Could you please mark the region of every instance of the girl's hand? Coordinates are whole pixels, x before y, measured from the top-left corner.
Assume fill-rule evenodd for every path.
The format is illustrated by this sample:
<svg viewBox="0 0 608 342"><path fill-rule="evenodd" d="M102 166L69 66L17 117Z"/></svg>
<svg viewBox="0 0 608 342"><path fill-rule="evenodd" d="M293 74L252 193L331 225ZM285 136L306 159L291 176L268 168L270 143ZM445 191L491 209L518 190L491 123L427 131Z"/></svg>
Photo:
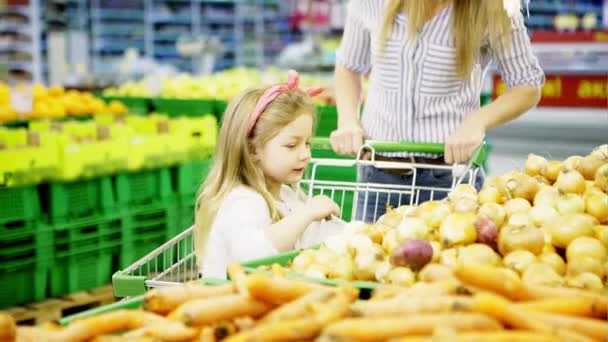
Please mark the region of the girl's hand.
<svg viewBox="0 0 608 342"><path fill-rule="evenodd" d="M482 142L485 137L485 127L481 124L473 120L467 121L465 120L452 134L447 140L445 146L444 158L446 163L449 164L460 163L468 161L472 156L477 148Z"/></svg>
<svg viewBox="0 0 608 342"><path fill-rule="evenodd" d="M340 216L340 208L333 200L328 197L324 195L320 195L314 197L310 199L306 205L307 216L308 215L312 221L316 221L324 219L329 217L332 215Z"/></svg>

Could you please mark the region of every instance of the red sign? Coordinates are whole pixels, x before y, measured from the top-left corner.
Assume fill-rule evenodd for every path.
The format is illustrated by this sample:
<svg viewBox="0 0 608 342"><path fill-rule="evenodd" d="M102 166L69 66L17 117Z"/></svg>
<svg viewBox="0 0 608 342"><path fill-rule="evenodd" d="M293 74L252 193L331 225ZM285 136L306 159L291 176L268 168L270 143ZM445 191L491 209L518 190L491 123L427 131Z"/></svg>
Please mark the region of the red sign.
<svg viewBox="0 0 608 342"><path fill-rule="evenodd" d="M539 106L574 107L608 108L608 75L547 75L545 83L542 89L542 97ZM493 86L494 84L493 98L498 97L506 91L506 87L499 75L494 75Z"/></svg>

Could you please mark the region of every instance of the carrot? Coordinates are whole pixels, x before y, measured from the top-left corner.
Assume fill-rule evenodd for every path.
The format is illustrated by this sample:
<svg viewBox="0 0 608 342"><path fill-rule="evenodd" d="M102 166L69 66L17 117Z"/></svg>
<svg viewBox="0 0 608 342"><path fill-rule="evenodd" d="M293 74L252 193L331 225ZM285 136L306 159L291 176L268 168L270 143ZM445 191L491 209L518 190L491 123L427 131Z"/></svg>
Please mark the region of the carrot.
<svg viewBox="0 0 608 342"><path fill-rule="evenodd" d="M590 337L597 340L604 341L608 341L608 323L604 320L567 316L555 314L536 312L530 312L529 315L549 325L553 328L557 328L571 330L583 335Z"/></svg>
<svg viewBox="0 0 608 342"><path fill-rule="evenodd" d="M383 341L392 338L410 335L430 335L436 327L441 325L450 324L453 329L459 331L495 330L502 329L502 325L496 320L485 315L474 313L460 313L456 314L422 314L413 316L397 317L389 317L357 318L346 319L332 324L326 327L323 332L323 336L339 340L376 341Z"/></svg>
<svg viewBox="0 0 608 342"><path fill-rule="evenodd" d="M468 296L451 296L445 295L434 297L414 297L400 295L390 299L380 301L358 302L353 304L352 307L355 315L366 316L393 316L410 314L431 313L444 313L456 311L469 311L472 304L472 298Z"/></svg>
<svg viewBox="0 0 608 342"><path fill-rule="evenodd" d="M255 273L248 276L247 285L249 292L252 297L265 302L275 304L282 304L295 299L313 290L323 288L329 288L326 286L310 283L302 281L292 280L281 277L267 275L258 273Z"/></svg>
<svg viewBox="0 0 608 342"><path fill-rule="evenodd" d="M488 293L479 293L474 296L474 307L476 311L484 313L513 328L527 330L531 330L537 332L555 335L565 341L580 342L592 340L576 332L569 331L563 328L554 328L523 310L512 304L504 298L494 294Z"/></svg>
<svg viewBox="0 0 608 342"><path fill-rule="evenodd" d="M224 296L202 299L193 300L183 304L171 313L168 317L175 320L180 321L192 326L200 326L214 323L218 321L231 319L242 316L251 316L255 318L264 314L269 311L272 307L271 305L254 299L245 297L239 294L233 294Z"/></svg>
<svg viewBox="0 0 608 342"><path fill-rule="evenodd" d="M390 298L400 295L406 296L406 295L414 297L417 296L429 296L452 295L470 295L471 292L468 286L463 285L463 283L456 279L447 279L447 280L430 283L419 282L408 288L404 288L399 286L387 285L383 285L374 290L372 297L372 300L378 300Z"/></svg>
<svg viewBox="0 0 608 342"><path fill-rule="evenodd" d="M466 263L459 262L455 266L453 270L458 279L468 285L499 294L513 300L527 299L527 293L525 288L519 279L509 277L505 274L495 267L472 263Z"/></svg>
<svg viewBox="0 0 608 342"><path fill-rule="evenodd" d="M539 300L539 299L562 298L582 299L585 298L594 302L593 312L597 312L598 316L602 317L606 317L608 312L608 298L604 295L589 291L579 289L560 287L552 287L536 285L527 285L526 290L530 299Z"/></svg>
<svg viewBox="0 0 608 342"><path fill-rule="evenodd" d="M144 310L162 314L167 314L182 304L190 300L219 296L234 293L233 286L230 284L218 286L211 286L194 283L189 283L182 286L175 286L158 288L148 291L144 297L143 306Z"/></svg>
<svg viewBox="0 0 608 342"><path fill-rule="evenodd" d="M322 303L335 296L337 292L331 289L318 289L310 292L293 301L281 306L267 314L259 323L267 323L277 321L299 318L309 313L313 303Z"/></svg>
<svg viewBox="0 0 608 342"><path fill-rule="evenodd" d="M227 272L233 284L235 292L240 294L246 297L249 297L249 293L247 287L247 276L240 265L240 264L235 263L228 266Z"/></svg>
<svg viewBox="0 0 608 342"><path fill-rule="evenodd" d="M141 336L130 336L124 335L120 336L114 335L104 335L96 337L91 341L93 342L154 342L158 340L156 339L151 337Z"/></svg>
<svg viewBox="0 0 608 342"><path fill-rule="evenodd" d="M312 312L298 319L271 320L266 323L261 323L252 329L236 335L232 336L225 340L227 342L252 341L296 341L313 339L320 333L324 326L345 316L349 311L349 305L352 299L348 291L329 291L333 296L323 303L315 302L309 302ZM283 315L278 315L274 318L283 318Z"/></svg>
<svg viewBox="0 0 608 342"><path fill-rule="evenodd" d="M194 342L215 342L217 341L214 333L214 329L210 327L204 327L201 331L199 340L193 341Z"/></svg>
<svg viewBox="0 0 608 342"><path fill-rule="evenodd" d="M16 324L14 319L11 315L0 313L0 341L13 341L17 334L17 329Z"/></svg>
<svg viewBox="0 0 608 342"><path fill-rule="evenodd" d="M573 297L562 297L560 298L547 298L534 301L524 302L516 304L519 307L526 310L531 310L550 313L579 316L601 318L606 318L606 312L601 313L599 309L601 305L598 301L592 298L582 297L577 298Z"/></svg>
<svg viewBox="0 0 608 342"><path fill-rule="evenodd" d="M519 330L506 330L504 331L472 332L464 332L450 338L450 342L528 342L532 341L537 342L561 342L560 339L552 335L535 332ZM391 339L390 342L433 342L438 340L434 337L404 337L406 338Z"/></svg>

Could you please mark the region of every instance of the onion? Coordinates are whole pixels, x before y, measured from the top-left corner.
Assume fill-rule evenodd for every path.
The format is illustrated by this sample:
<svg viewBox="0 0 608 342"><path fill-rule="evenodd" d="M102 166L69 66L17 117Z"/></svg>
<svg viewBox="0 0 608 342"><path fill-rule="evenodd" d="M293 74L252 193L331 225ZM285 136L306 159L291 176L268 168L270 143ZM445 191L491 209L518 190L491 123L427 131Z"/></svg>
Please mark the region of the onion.
<svg viewBox="0 0 608 342"><path fill-rule="evenodd" d="M520 227L516 226L506 226L501 229L498 239L498 248L502 255L505 255L516 250L527 250L534 254L539 254L542 252L544 244L544 235L539 229L527 226Z"/></svg>
<svg viewBox="0 0 608 342"><path fill-rule="evenodd" d="M584 199L580 196L572 193L567 193L569 194L564 194L559 197L556 206L557 210L561 215L565 215L579 213L583 213L585 210L585 203Z"/></svg>
<svg viewBox="0 0 608 342"><path fill-rule="evenodd" d="M583 289L589 291L601 293L605 293L604 283L603 285L601 278L595 274L588 272L583 272L575 277L571 277L566 279L566 285L570 287Z"/></svg>
<svg viewBox="0 0 608 342"><path fill-rule="evenodd" d="M592 194L606 194L602 190L595 186L595 182L593 181L586 181L586 188L584 193L583 196L591 195Z"/></svg>
<svg viewBox="0 0 608 342"><path fill-rule="evenodd" d="M440 259L440 263L449 267L452 267L456 265L458 258L459 251L455 248L451 248L449 249L445 249L441 252Z"/></svg>
<svg viewBox="0 0 608 342"><path fill-rule="evenodd" d="M449 205L442 201L428 201L421 204L416 210L414 214L425 222L427 226L434 229L438 228L445 217L446 217L451 213L451 209Z"/></svg>
<svg viewBox="0 0 608 342"><path fill-rule="evenodd" d="M592 237L584 236L575 239L569 244L566 250L566 259L570 262L576 259L581 259L584 257L590 257L599 261L602 263L606 262L607 256L607 251L600 241Z"/></svg>
<svg viewBox="0 0 608 342"><path fill-rule="evenodd" d="M506 216L506 212L504 208L500 204L494 203L487 203L482 205L479 209L478 214L482 217L488 218L494 222L497 227L501 227L505 221Z"/></svg>
<svg viewBox="0 0 608 342"><path fill-rule="evenodd" d="M495 266L499 266L501 263L501 259L499 255L495 253L493 249L486 245L477 243L460 248L458 255L458 260L465 263L478 263L486 265Z"/></svg>
<svg viewBox="0 0 608 342"><path fill-rule="evenodd" d="M604 157L600 158L599 156L595 155L589 155L584 157L582 161L578 164L577 171L580 172L583 177L588 180L594 180L597 169L604 164L608 162L608 158Z"/></svg>
<svg viewBox="0 0 608 342"><path fill-rule="evenodd" d="M454 212L463 213L468 213L466 212L474 213L477 211L478 207L478 203L476 199L467 197L461 197L456 200L456 201L452 203L452 205Z"/></svg>
<svg viewBox="0 0 608 342"><path fill-rule="evenodd" d="M585 272L589 272L595 274L602 279L605 277L606 271L603 263L597 260L590 257L583 257L581 258L575 259L568 261L567 266L567 275L570 277L574 277L580 274Z"/></svg>
<svg viewBox="0 0 608 342"><path fill-rule="evenodd" d="M567 158L563 163L563 169L566 170L576 170L583 159L583 157L581 156L575 155Z"/></svg>
<svg viewBox="0 0 608 342"><path fill-rule="evenodd" d="M599 188L600 190L604 192L608 192L608 163L599 167L595 175L595 186Z"/></svg>
<svg viewBox="0 0 608 342"><path fill-rule="evenodd" d="M531 208L528 214L532 222L535 226L540 227L558 218L559 218L559 213L555 208L548 206L535 206Z"/></svg>
<svg viewBox="0 0 608 342"><path fill-rule="evenodd" d="M551 236L551 240L554 246L561 248L565 248L576 238L584 236L594 236L593 226L597 223L596 219L591 216L584 214L570 214L565 216L564 216L559 220L554 221L544 226Z"/></svg>
<svg viewBox="0 0 608 342"><path fill-rule="evenodd" d="M399 233L402 240L415 239L427 239L432 230L426 225L425 221L420 218L412 217L405 217L401 222L398 228Z"/></svg>
<svg viewBox="0 0 608 342"><path fill-rule="evenodd" d="M533 220L531 218L528 214L524 213L518 213L511 215L508 220L507 225L514 226L534 226Z"/></svg>
<svg viewBox="0 0 608 342"><path fill-rule="evenodd" d="M548 265L538 262L530 264L522 276L522 282L527 285L560 286L564 284L564 279L559 275L555 271L555 270Z"/></svg>
<svg viewBox="0 0 608 342"><path fill-rule="evenodd" d="M538 258L539 261L552 267L560 276L564 276L566 272L566 264L560 255L554 253L542 253Z"/></svg>
<svg viewBox="0 0 608 342"><path fill-rule="evenodd" d="M398 267L393 269L388 273L387 277L389 284L398 285L398 286L407 287L411 286L415 283L416 279L416 275L410 269L403 267Z"/></svg>
<svg viewBox="0 0 608 342"><path fill-rule="evenodd" d="M543 186L538 192L535 196L533 203L534 203L534 206L545 206L556 207L556 204L559 197L559 190L553 187L547 186Z"/></svg>
<svg viewBox="0 0 608 342"><path fill-rule="evenodd" d="M536 194L540 190L540 185L538 181L526 174L520 172L516 172L507 180L506 185L507 193L510 194L511 198L522 198L532 202Z"/></svg>
<svg viewBox="0 0 608 342"><path fill-rule="evenodd" d="M561 172L563 168L563 164L561 161L551 160L553 161L548 161L546 169L543 175L545 178L551 182L555 182L560 172Z"/></svg>
<svg viewBox="0 0 608 342"><path fill-rule="evenodd" d="M475 214L469 213L452 213L442 223L440 227L440 236L443 247L452 247L458 245L473 243L477 238L476 230L474 224L476 218Z"/></svg>
<svg viewBox="0 0 608 342"><path fill-rule="evenodd" d="M505 203L504 207L508 217L518 213L528 213L531 208L531 207L530 203L526 200L522 198L517 198L509 200Z"/></svg>
<svg viewBox="0 0 608 342"><path fill-rule="evenodd" d="M471 198L476 200L477 198L477 191L473 185L469 184L459 184L449 193L448 197L451 201L455 201L463 197L466 197Z"/></svg>
<svg viewBox="0 0 608 342"><path fill-rule="evenodd" d="M531 176L541 175L546 171L547 165L547 161L544 157L537 155L533 154L529 154L525 164L524 170L527 174Z"/></svg>
<svg viewBox="0 0 608 342"><path fill-rule="evenodd" d="M477 234L477 241L485 244L492 247L496 247L496 242L498 235L498 227L491 219L483 217L479 217L475 222L475 226Z"/></svg>
<svg viewBox="0 0 608 342"><path fill-rule="evenodd" d="M543 185L551 185L552 182L551 182L543 176L537 175L532 177L534 178L533 179L537 181L538 184L542 186Z"/></svg>
<svg viewBox="0 0 608 342"><path fill-rule="evenodd" d="M383 237L382 244L382 248L385 254L390 254L393 250L399 246L402 241L399 231L396 229L392 229L394 230L389 230Z"/></svg>
<svg viewBox="0 0 608 342"><path fill-rule="evenodd" d="M585 208L587 213L597 218L600 223L604 223L608 221L608 195L602 194L593 194L585 197Z"/></svg>
<svg viewBox="0 0 608 342"><path fill-rule="evenodd" d="M440 256L442 249L441 245L439 242L435 241L430 241L433 251L433 256L431 262L439 262Z"/></svg>
<svg viewBox="0 0 608 342"><path fill-rule="evenodd" d="M591 155L597 156L597 157L605 159L608 159L608 144L604 144L594 148L591 153Z"/></svg>
<svg viewBox="0 0 608 342"><path fill-rule="evenodd" d="M502 192L498 188L494 186L485 186L479 193L478 199L479 203L483 204L490 203L496 203L500 204L504 203L504 196Z"/></svg>
<svg viewBox="0 0 608 342"><path fill-rule="evenodd" d="M438 264L428 264L420 271L418 276L419 280L426 282L435 282L444 280L449 279L455 277L450 267L444 265Z"/></svg>
<svg viewBox="0 0 608 342"><path fill-rule="evenodd" d="M432 260L433 254L433 249L428 241L416 239L417 240L409 240L403 243L394 250L391 255L391 261L392 265L409 267L415 271L419 270Z"/></svg>
<svg viewBox="0 0 608 342"><path fill-rule="evenodd" d="M394 228L398 227L401 222L403 218L403 216L397 211L391 208L387 208L387 212L383 215L377 220L377 223L389 226Z"/></svg>
<svg viewBox="0 0 608 342"><path fill-rule="evenodd" d="M608 225L595 225L593 228L595 234L594 235L603 245L607 250L608 248Z"/></svg>
<svg viewBox="0 0 608 342"><path fill-rule="evenodd" d="M559 175L554 185L559 191L566 193L583 194L586 188L585 180L583 176L577 171L573 170L563 170Z"/></svg>
<svg viewBox="0 0 608 342"><path fill-rule="evenodd" d="M503 259L503 264L510 269L515 271L520 274L524 274L523 273L529 265L537 261L537 259L535 255L529 251L525 250L517 250L507 254Z"/></svg>
<svg viewBox="0 0 608 342"><path fill-rule="evenodd" d="M354 279L353 268L354 268L353 261L349 256L345 255L341 255L336 258L331 266L326 268L328 269L327 275L329 278L345 280L349 281Z"/></svg>

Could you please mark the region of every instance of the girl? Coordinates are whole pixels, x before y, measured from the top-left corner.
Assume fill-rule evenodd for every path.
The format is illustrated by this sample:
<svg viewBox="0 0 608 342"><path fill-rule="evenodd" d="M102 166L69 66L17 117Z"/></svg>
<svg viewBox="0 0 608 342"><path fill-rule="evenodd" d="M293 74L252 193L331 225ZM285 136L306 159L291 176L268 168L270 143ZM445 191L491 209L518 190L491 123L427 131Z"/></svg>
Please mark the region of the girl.
<svg viewBox="0 0 608 342"><path fill-rule="evenodd" d="M307 247L318 242L335 230L335 226L310 225L315 222L339 213L339 207L326 196L315 196L305 205L293 186L300 181L311 157L310 144L315 118L315 108L310 97L320 93L320 88L302 90L298 88L299 79L296 71L289 71L287 84L250 89L235 97L229 104L224 116L218 140L215 162L199 193L195 226L195 247L200 269L204 277L225 278L227 266L232 263L268 256L300 247Z"/></svg>
<svg viewBox="0 0 608 342"><path fill-rule="evenodd" d="M449 164L466 161L483 140L487 131L516 118L538 103L544 75L532 51L521 12L520 0L353 0L349 4L343 38L336 55L336 96L338 111L338 126L331 136L332 147L340 154L353 154L358 151L364 137L380 140L446 143L445 155L395 153L382 155L375 159L430 164ZM493 61L509 89L490 104L480 108L480 94L485 73ZM381 170L368 165L360 171L359 182L411 184L411 175L395 170ZM427 169L417 173L416 186L450 187L452 180L451 172ZM362 76L369 76L369 88L363 115L359 118L359 113ZM419 201L427 200L429 195L422 191Z"/></svg>

